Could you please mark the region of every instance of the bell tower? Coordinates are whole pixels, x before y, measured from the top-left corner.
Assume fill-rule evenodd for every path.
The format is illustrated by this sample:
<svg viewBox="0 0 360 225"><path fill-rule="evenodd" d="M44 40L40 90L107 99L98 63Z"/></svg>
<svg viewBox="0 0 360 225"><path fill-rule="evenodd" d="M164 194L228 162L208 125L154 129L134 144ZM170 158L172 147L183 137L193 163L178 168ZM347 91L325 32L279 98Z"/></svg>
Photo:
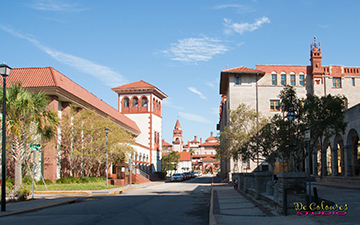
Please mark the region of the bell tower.
<svg viewBox="0 0 360 225"><path fill-rule="evenodd" d="M311 45L310 59L311 63L313 79L315 78L322 77L323 73L321 61L322 57L321 54L320 41L317 45L316 38L317 37L314 37L314 41Z"/></svg>
<svg viewBox="0 0 360 225"><path fill-rule="evenodd" d="M173 151L182 152L183 150L183 136L182 129L180 125L179 120L177 120L175 126L175 127L173 131L173 143L172 141L173 147Z"/></svg>

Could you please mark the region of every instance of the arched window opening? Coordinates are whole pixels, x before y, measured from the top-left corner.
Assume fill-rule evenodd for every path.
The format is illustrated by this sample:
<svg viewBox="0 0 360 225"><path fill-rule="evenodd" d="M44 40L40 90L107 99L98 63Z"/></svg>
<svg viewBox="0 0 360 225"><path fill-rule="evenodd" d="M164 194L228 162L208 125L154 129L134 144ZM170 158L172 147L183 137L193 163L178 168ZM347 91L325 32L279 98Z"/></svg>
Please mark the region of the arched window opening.
<svg viewBox="0 0 360 225"><path fill-rule="evenodd" d="M148 103L148 99L146 97L142 97L141 102L141 106L143 107L147 107Z"/></svg>
<svg viewBox="0 0 360 225"><path fill-rule="evenodd" d="M125 97L127 98L124 98L123 103L123 107L129 107L129 98Z"/></svg>
<svg viewBox="0 0 360 225"><path fill-rule="evenodd" d="M132 102L132 106L135 107L139 106L138 105L138 98L136 97L134 97Z"/></svg>

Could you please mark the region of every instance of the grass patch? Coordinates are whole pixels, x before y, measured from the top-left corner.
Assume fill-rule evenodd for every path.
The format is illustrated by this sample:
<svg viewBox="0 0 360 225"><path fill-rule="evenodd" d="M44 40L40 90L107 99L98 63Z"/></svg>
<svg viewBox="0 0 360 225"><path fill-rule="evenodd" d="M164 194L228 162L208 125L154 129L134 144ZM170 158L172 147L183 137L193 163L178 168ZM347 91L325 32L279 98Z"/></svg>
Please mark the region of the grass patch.
<svg viewBox="0 0 360 225"><path fill-rule="evenodd" d="M55 190L64 190L68 191L73 190L99 190L106 189L106 179L103 177L81 177L77 178L71 177L67 177L69 178L63 178L59 179L55 182L46 182L48 191ZM35 191L46 191L45 185L43 184L42 180L36 182L36 187ZM115 188L119 187L118 186L112 185L108 185L108 189ZM25 185L28 186L26 187L31 189L31 183L30 185Z"/></svg>

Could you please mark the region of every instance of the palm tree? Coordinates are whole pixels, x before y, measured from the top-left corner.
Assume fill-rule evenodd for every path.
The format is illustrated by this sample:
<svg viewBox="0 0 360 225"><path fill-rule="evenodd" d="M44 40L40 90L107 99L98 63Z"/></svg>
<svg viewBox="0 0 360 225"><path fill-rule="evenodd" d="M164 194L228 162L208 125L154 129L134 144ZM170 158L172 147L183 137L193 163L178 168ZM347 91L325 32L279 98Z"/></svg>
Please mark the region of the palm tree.
<svg viewBox="0 0 360 225"><path fill-rule="evenodd" d="M28 91L20 85L21 83L11 84L6 93L6 116L7 136L11 147L10 151L15 163L15 178L14 182L15 186L15 190L18 190L22 182L21 166L26 154L26 146L30 143L36 141L42 143L55 136L58 123L57 113L54 111L45 110L49 103L48 99L44 92L33 93ZM0 99L2 99L3 94L0 90Z"/></svg>

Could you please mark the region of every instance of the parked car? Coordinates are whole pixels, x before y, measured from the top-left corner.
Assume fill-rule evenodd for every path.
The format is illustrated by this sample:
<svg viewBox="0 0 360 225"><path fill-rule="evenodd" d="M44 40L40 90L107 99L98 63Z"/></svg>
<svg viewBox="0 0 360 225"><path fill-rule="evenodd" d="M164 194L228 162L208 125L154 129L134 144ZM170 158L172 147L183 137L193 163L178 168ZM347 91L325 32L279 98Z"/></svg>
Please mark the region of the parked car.
<svg viewBox="0 0 360 225"><path fill-rule="evenodd" d="M195 175L194 171L192 171L190 172L191 178L195 178Z"/></svg>
<svg viewBox="0 0 360 225"><path fill-rule="evenodd" d="M184 174L186 179L190 179L191 177L190 172L186 172L182 173Z"/></svg>
<svg viewBox="0 0 360 225"><path fill-rule="evenodd" d="M183 175L179 173L175 173L171 176L170 181L182 181L183 179Z"/></svg>

